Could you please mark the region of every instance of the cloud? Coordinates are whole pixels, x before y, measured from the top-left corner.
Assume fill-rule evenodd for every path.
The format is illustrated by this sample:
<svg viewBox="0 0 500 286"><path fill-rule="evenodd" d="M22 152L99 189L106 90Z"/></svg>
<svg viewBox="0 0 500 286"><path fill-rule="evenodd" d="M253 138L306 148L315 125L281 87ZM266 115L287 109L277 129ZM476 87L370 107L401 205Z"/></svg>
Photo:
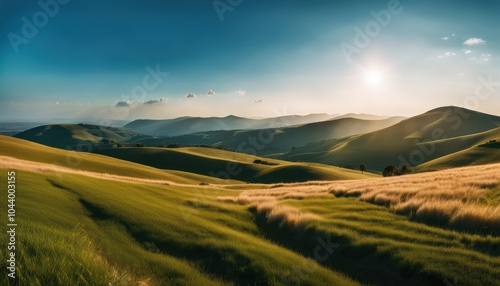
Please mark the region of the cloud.
<svg viewBox="0 0 500 286"><path fill-rule="evenodd" d="M186 93L186 98L192 98L196 97L196 94L192 93L188 93L187 95Z"/></svg>
<svg viewBox="0 0 500 286"><path fill-rule="evenodd" d="M466 49L461 51L465 52L463 53L466 54L470 54L473 52L470 50Z"/></svg>
<svg viewBox="0 0 500 286"><path fill-rule="evenodd" d="M471 61L474 61L489 62L491 58L491 54L487 53L484 53L482 54L478 57L471 57L467 58Z"/></svg>
<svg viewBox="0 0 500 286"><path fill-rule="evenodd" d="M456 34L451 34L451 36L445 36L440 39L446 41L452 39L450 38L455 38Z"/></svg>
<svg viewBox="0 0 500 286"><path fill-rule="evenodd" d="M117 107L128 107L129 105L128 103L124 101L121 101L117 103L116 106Z"/></svg>
<svg viewBox="0 0 500 286"><path fill-rule="evenodd" d="M259 100L254 100L254 103L261 103L264 101L261 99L257 99Z"/></svg>
<svg viewBox="0 0 500 286"><path fill-rule="evenodd" d="M211 90L209 90L207 94L209 96L215 95L215 91Z"/></svg>
<svg viewBox="0 0 500 286"><path fill-rule="evenodd" d="M484 61L490 61L491 55L492 54L485 53L487 54L483 53L481 56L481 59Z"/></svg>
<svg viewBox="0 0 500 286"><path fill-rule="evenodd" d="M479 45L486 44L486 41L480 38L470 38L463 42L464 45L470 45L468 46L475 45Z"/></svg>
<svg viewBox="0 0 500 286"><path fill-rule="evenodd" d="M236 95L241 96L245 96L246 92L247 91L242 90L238 90L237 92L236 90Z"/></svg>
<svg viewBox="0 0 500 286"><path fill-rule="evenodd" d="M445 52L444 54L438 55L438 58L444 58L454 56L457 54L454 52Z"/></svg>

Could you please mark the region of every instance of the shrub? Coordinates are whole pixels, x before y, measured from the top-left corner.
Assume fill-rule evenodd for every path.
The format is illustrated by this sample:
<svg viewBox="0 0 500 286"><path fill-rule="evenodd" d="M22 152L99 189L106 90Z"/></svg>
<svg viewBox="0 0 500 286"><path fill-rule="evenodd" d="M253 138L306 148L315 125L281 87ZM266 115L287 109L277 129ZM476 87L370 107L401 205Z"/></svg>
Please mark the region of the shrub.
<svg viewBox="0 0 500 286"><path fill-rule="evenodd" d="M359 166L359 168L363 175L364 170L365 172L366 170L366 165L363 165L363 164Z"/></svg>
<svg viewBox="0 0 500 286"><path fill-rule="evenodd" d="M383 176L386 177L399 175L399 172L397 168L391 165L390 166L386 166L383 172Z"/></svg>

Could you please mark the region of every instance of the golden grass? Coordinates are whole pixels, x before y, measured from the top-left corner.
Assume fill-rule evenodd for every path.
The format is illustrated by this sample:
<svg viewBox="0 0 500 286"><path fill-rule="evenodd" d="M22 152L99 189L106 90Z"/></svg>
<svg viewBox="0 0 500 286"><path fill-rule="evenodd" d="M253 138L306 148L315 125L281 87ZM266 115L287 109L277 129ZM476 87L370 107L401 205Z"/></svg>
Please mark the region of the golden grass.
<svg viewBox="0 0 500 286"><path fill-rule="evenodd" d="M451 227L460 230L487 234L500 232L500 206L496 204L490 205L487 198L495 193L500 184L500 164L487 165L452 169L436 172L376 179L341 181L326 183L313 183L290 184L269 189L249 190L241 193L236 197L219 197L219 200L231 201L243 204L256 205L258 209L262 204L269 205L278 201L292 198L299 199L314 197L319 197L331 194L337 197L358 197L360 200L388 207L397 214L408 215L412 218L419 221ZM293 214L296 210L290 210Z"/></svg>
<svg viewBox="0 0 500 286"><path fill-rule="evenodd" d="M309 213L305 213L294 207L284 205L280 205L275 202L266 202L258 204L256 207L258 213L256 214L265 216L267 224L272 225L276 225L280 228L290 229L296 231L300 231L304 230L309 222L320 219L320 217L316 215Z"/></svg>

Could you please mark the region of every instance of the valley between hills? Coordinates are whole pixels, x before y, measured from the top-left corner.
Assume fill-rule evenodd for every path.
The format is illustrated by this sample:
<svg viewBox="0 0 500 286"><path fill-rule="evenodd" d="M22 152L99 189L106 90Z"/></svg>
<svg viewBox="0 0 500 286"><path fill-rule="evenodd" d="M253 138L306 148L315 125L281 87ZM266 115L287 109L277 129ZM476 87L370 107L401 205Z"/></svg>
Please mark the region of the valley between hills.
<svg viewBox="0 0 500 286"><path fill-rule="evenodd" d="M500 117L451 106L438 108L410 118L363 115L289 117L277 119L246 119L233 116L221 118L180 118L173 120L138 120L117 128L90 124L51 124L34 127L11 136L0 135L0 173L16 172L16 218L18 222L17 266L20 285L454 285L498 285L500 275ZM11 285L4 275L0 284ZM5 246L1 248L2 255L7 255Z"/></svg>

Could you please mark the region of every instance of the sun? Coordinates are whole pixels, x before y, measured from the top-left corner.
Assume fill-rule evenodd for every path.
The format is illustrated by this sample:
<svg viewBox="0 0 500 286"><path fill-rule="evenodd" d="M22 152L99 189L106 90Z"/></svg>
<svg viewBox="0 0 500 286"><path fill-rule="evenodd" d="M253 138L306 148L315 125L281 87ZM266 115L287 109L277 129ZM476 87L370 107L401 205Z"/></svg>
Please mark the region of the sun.
<svg viewBox="0 0 500 286"><path fill-rule="evenodd" d="M377 70L373 69L375 70L370 70L366 71L365 76L365 82L370 86L377 86L381 85L383 78L382 73L378 70Z"/></svg>

